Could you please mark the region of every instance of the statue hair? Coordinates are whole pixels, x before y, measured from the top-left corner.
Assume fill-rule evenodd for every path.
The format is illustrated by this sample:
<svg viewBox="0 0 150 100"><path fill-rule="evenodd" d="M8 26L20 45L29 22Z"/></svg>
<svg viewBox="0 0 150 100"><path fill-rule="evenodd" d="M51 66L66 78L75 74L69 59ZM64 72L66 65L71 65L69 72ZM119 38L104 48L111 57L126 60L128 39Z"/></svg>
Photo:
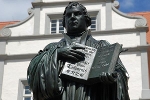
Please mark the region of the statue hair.
<svg viewBox="0 0 150 100"><path fill-rule="evenodd" d="M87 27L91 25L91 19L88 13L87 12L86 8L81 4L78 2L69 2L68 6L66 7L64 12L63 15L63 20L62 23L64 28L65 26L65 17L66 11L67 9L72 7L73 6L77 6L77 5L81 7L83 9L83 13L85 17L87 25Z"/></svg>

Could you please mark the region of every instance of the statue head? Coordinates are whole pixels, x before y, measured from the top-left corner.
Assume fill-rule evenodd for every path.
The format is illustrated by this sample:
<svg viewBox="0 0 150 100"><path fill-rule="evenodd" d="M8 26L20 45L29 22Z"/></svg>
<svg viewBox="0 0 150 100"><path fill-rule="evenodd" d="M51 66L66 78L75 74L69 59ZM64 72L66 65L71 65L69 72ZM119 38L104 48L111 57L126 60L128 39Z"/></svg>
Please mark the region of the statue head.
<svg viewBox="0 0 150 100"><path fill-rule="evenodd" d="M86 8L81 4L77 2L70 2L66 8L65 9L63 16L63 23L62 21L63 27L67 28L66 29L68 34L75 34L73 33L77 34L82 32L86 30L88 27L89 26L91 25L91 19L88 14Z"/></svg>

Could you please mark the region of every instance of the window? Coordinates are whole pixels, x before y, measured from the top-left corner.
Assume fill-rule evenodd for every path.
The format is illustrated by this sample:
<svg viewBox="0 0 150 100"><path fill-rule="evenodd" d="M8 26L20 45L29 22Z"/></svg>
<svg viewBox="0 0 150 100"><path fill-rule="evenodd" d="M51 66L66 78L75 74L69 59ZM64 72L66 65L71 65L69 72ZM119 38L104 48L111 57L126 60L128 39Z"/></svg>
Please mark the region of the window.
<svg viewBox="0 0 150 100"><path fill-rule="evenodd" d="M24 87L23 96L23 100L34 100L32 98L32 94L30 90L28 85L25 85Z"/></svg>
<svg viewBox="0 0 150 100"><path fill-rule="evenodd" d="M62 19L53 19L55 20L51 20L51 31L52 35L54 33L64 33L65 31L65 30L62 24Z"/></svg>
<svg viewBox="0 0 150 100"><path fill-rule="evenodd" d="M96 21L96 17L91 17L91 26L89 26L89 29L91 29L91 31L96 30L96 26L97 22Z"/></svg>
<svg viewBox="0 0 150 100"><path fill-rule="evenodd" d="M29 88L28 83L26 79L20 79L19 81L18 94L18 99L16 100L33 100L33 96L32 93Z"/></svg>
<svg viewBox="0 0 150 100"><path fill-rule="evenodd" d="M65 33L66 32L62 24L62 19L54 19L52 20L51 21L51 31L52 35L54 33ZM91 26L89 26L89 29L91 29L91 31L96 30L96 25L97 27L96 23L97 25L96 21L96 17L91 17Z"/></svg>
<svg viewBox="0 0 150 100"><path fill-rule="evenodd" d="M57 20L51 20L51 33L56 33L57 29Z"/></svg>

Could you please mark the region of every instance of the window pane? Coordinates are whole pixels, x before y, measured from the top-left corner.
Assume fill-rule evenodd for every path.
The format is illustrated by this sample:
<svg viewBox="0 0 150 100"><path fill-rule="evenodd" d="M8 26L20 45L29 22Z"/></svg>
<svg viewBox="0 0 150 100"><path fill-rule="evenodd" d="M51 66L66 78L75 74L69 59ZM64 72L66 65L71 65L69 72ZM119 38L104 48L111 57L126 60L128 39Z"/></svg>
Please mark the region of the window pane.
<svg viewBox="0 0 150 100"><path fill-rule="evenodd" d="M31 94L31 91L29 89L25 89L25 94Z"/></svg>
<svg viewBox="0 0 150 100"><path fill-rule="evenodd" d="M91 17L91 26L90 27L91 31L94 30L96 30L96 17Z"/></svg>
<svg viewBox="0 0 150 100"><path fill-rule="evenodd" d="M59 19L60 24L62 21L62 19Z"/></svg>
<svg viewBox="0 0 150 100"><path fill-rule="evenodd" d="M24 100L31 100L31 97L25 97Z"/></svg>
<svg viewBox="0 0 150 100"><path fill-rule="evenodd" d="M29 86L25 86L25 94L31 94L31 91L29 90Z"/></svg>
<svg viewBox="0 0 150 100"><path fill-rule="evenodd" d="M62 19L59 19L59 33L64 33L64 28L62 24Z"/></svg>
<svg viewBox="0 0 150 100"><path fill-rule="evenodd" d="M25 86L25 89L29 89L30 87L29 86Z"/></svg>
<svg viewBox="0 0 150 100"><path fill-rule="evenodd" d="M62 24L62 19L59 19L59 23Z"/></svg>
<svg viewBox="0 0 150 100"><path fill-rule="evenodd" d="M59 26L62 26L62 22L59 22Z"/></svg>
<svg viewBox="0 0 150 100"><path fill-rule="evenodd" d="M56 23L58 21L56 20L51 20L51 23Z"/></svg>
<svg viewBox="0 0 150 100"><path fill-rule="evenodd" d="M63 27L62 23L59 23L59 27Z"/></svg>
<svg viewBox="0 0 150 100"><path fill-rule="evenodd" d="M51 28L51 31L56 31L56 28Z"/></svg>
<svg viewBox="0 0 150 100"><path fill-rule="evenodd" d="M64 28L63 27L59 27L59 30L64 30Z"/></svg>
<svg viewBox="0 0 150 100"><path fill-rule="evenodd" d="M96 20L96 17L91 17L91 20Z"/></svg>
<svg viewBox="0 0 150 100"><path fill-rule="evenodd" d="M91 21L92 23L90 24L96 24L96 21Z"/></svg>
<svg viewBox="0 0 150 100"><path fill-rule="evenodd" d="M51 24L51 27L56 27L56 24Z"/></svg>
<svg viewBox="0 0 150 100"><path fill-rule="evenodd" d="M58 20L51 20L51 33L56 33L57 21Z"/></svg>
<svg viewBox="0 0 150 100"><path fill-rule="evenodd" d="M96 25L91 25L91 28L96 28Z"/></svg>

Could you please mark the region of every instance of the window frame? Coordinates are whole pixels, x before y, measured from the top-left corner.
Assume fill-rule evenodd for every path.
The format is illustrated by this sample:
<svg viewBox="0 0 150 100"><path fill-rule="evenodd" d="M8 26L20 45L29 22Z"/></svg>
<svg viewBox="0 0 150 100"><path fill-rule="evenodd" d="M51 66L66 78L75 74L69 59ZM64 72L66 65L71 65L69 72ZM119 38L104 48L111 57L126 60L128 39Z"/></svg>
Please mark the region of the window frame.
<svg viewBox="0 0 150 100"><path fill-rule="evenodd" d="M92 31L97 31L97 16L92 16L91 17L91 25L87 28L90 29ZM94 17L96 19L94 20L95 22L94 26L95 24L95 28L91 28L92 24L92 20L93 22L92 18Z"/></svg>
<svg viewBox="0 0 150 100"><path fill-rule="evenodd" d="M62 31L62 30L60 30L60 24L62 24L61 22L62 22L62 19L61 18L58 18L58 19L52 19L50 20L50 32L51 34L63 33L59 31ZM96 16L91 16L91 25L87 28L90 29L91 31L97 31L97 17ZM92 28L92 21L95 21L95 24L93 24L96 27ZM66 31L65 28L63 28L63 32L65 33ZM56 30L52 31L52 28L55 28ZM54 25L55 24L55 27L52 27L52 24ZM63 27L63 25L61 25L61 27ZM94 20L92 20L94 18ZM61 22L60 22L61 19ZM53 21L55 21L53 22ZM55 22L55 23L54 22Z"/></svg>
<svg viewBox="0 0 150 100"><path fill-rule="evenodd" d="M56 19L62 19L63 18L62 13L64 12L58 12L54 13L46 13L45 16L45 27L44 34L51 34L51 20ZM91 17L95 16L96 17L96 21L100 20L100 16L99 18L98 16L100 12L99 10L95 10L93 11L88 11L88 13ZM101 30L97 27L99 27L98 23L96 23L96 31ZM66 33L66 28L65 31ZM57 32L56 33L57 35ZM58 33L59 33L59 32L58 31Z"/></svg>
<svg viewBox="0 0 150 100"><path fill-rule="evenodd" d="M31 91L31 94L25 94L25 86L29 86L28 85L27 79L19 79L18 93L18 95L17 100L26 100L23 98L27 97L31 97L31 100L33 100L33 95Z"/></svg>
<svg viewBox="0 0 150 100"><path fill-rule="evenodd" d="M25 86L28 86L28 84L24 84L23 89L23 100L25 100L26 97L31 97L31 100L33 100L33 95L31 91L30 90L31 94L25 94Z"/></svg>
<svg viewBox="0 0 150 100"><path fill-rule="evenodd" d="M62 18L58 18L56 19L51 19L50 22L50 34L56 34L61 33L60 30L61 32L60 27L60 25L62 26L63 27L64 31L63 29L64 34L66 31L64 27L63 26L64 25L61 25L62 24L60 21L61 19L62 21ZM53 21L56 21L55 25L56 23L56 27L52 27L52 23L53 24L55 24L51 22ZM53 31L52 31L52 28L55 28L57 30Z"/></svg>

